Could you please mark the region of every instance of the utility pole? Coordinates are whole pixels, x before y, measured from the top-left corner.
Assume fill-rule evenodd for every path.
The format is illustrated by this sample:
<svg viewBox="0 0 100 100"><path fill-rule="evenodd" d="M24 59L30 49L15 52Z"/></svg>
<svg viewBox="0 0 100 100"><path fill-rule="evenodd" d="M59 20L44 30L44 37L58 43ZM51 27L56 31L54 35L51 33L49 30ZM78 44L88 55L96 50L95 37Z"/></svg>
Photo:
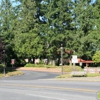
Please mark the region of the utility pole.
<svg viewBox="0 0 100 100"><path fill-rule="evenodd" d="M61 48L60 46L61 52L61 74L63 74L63 45L61 43Z"/></svg>
<svg viewBox="0 0 100 100"><path fill-rule="evenodd" d="M2 41L1 37L0 36L0 64L2 64L4 75L5 76L6 75L5 68L6 68L5 61L5 47Z"/></svg>

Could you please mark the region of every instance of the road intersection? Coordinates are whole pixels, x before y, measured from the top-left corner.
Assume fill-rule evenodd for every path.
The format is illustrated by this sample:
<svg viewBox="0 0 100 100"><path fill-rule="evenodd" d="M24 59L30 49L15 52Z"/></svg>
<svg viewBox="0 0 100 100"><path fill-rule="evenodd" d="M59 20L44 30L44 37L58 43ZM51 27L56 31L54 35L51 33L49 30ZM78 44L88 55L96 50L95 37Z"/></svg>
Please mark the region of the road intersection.
<svg viewBox="0 0 100 100"><path fill-rule="evenodd" d="M100 89L100 82L94 81L88 81L66 80L62 79L62 80L57 79L53 79L60 73L41 72L31 71L24 71L25 74L20 76L7 77L3 78L0 79L0 100L8 100L9 97L9 100L74 100L81 100L79 99L86 100L97 100L97 93Z"/></svg>

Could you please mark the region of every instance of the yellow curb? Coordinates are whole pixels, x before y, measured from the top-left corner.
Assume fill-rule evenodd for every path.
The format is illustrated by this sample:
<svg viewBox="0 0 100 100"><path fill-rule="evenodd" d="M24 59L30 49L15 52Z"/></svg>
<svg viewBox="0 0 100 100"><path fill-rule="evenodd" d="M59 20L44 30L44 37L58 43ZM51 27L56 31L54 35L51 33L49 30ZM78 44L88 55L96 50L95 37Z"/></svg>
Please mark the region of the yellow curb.
<svg viewBox="0 0 100 100"><path fill-rule="evenodd" d="M61 87L47 86L34 85L30 85L20 84L0 84L0 85L5 86L18 86L29 87L40 88L51 89L64 90L74 91L83 92L90 92L97 93L97 90L84 89L78 88L71 88Z"/></svg>

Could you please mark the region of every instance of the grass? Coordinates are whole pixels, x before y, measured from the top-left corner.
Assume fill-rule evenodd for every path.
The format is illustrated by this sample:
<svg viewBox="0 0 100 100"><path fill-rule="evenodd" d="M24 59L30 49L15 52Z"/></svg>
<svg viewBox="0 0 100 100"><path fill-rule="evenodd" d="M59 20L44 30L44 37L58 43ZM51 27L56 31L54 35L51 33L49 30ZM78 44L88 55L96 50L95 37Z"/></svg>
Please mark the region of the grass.
<svg viewBox="0 0 100 100"><path fill-rule="evenodd" d="M73 66L64 66L63 68L63 72L65 72L65 74L58 76L56 77L59 78L67 78L71 77L69 78L74 77L95 77L100 76L100 73L88 73L85 75L78 75L72 76L71 73L73 70L78 71L84 71L81 67L77 66L76 65L75 70ZM66 75L66 73L67 73L67 74Z"/></svg>
<svg viewBox="0 0 100 100"><path fill-rule="evenodd" d="M29 63L24 66L25 67L30 67L37 68L35 67L40 68L57 68L58 66L49 65L48 63L48 65L42 64L33 64Z"/></svg>
<svg viewBox="0 0 100 100"><path fill-rule="evenodd" d="M14 72L10 72L6 73L6 76L10 76L19 75L25 74L23 72L19 71L12 71Z"/></svg>
<svg viewBox="0 0 100 100"><path fill-rule="evenodd" d="M77 75L73 76L72 77L71 72L75 70L76 71L84 71L81 67L77 66L76 67L72 66L64 66L63 68L63 72L65 72L65 74L58 76L56 77L59 78L63 78L76 77L95 77L100 76L100 73L88 73L85 75ZM66 73L67 73L67 74L66 75Z"/></svg>
<svg viewBox="0 0 100 100"><path fill-rule="evenodd" d="M25 67L35 67L40 68L38 67L47 68L61 68L61 66L57 66L48 64L49 65L39 64L33 64L29 63L24 66ZM74 70L75 69L77 71L82 71L83 69L81 67L77 66L73 67L75 66L63 66L63 71L66 72L70 72Z"/></svg>
<svg viewBox="0 0 100 100"><path fill-rule="evenodd" d="M76 71L83 71L83 69L81 67L77 66L63 66L63 71L66 72L71 72L75 70Z"/></svg>
<svg viewBox="0 0 100 100"><path fill-rule="evenodd" d="M0 77L4 76L2 75L4 74L0 73Z"/></svg>
<svg viewBox="0 0 100 100"><path fill-rule="evenodd" d="M100 99L100 91L98 94L98 98Z"/></svg>
<svg viewBox="0 0 100 100"><path fill-rule="evenodd" d="M96 73L90 74L92 73L89 73L85 76L80 75L76 76L72 76L69 72L69 74L65 74L57 76L56 78L65 78L78 77L95 77L100 76L100 74Z"/></svg>
<svg viewBox="0 0 100 100"><path fill-rule="evenodd" d="M5 75L8 76L20 75L25 74L23 72L15 70L16 69L9 68L8 70L8 68L4 71L6 71L5 74L4 76L4 74L3 70L0 70L0 77L6 76Z"/></svg>
<svg viewBox="0 0 100 100"><path fill-rule="evenodd" d="M95 77L100 76L100 74L98 73L89 73L88 72L87 77Z"/></svg>
<svg viewBox="0 0 100 100"><path fill-rule="evenodd" d="M64 75L60 75L55 78L71 78L72 77L71 74L62 74Z"/></svg>

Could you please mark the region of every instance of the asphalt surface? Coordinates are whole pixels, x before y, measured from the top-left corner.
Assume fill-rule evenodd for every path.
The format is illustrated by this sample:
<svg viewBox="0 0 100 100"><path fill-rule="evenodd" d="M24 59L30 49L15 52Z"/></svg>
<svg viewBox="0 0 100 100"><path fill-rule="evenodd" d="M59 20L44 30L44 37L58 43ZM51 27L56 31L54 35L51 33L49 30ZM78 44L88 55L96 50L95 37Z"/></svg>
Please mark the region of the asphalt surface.
<svg viewBox="0 0 100 100"><path fill-rule="evenodd" d="M100 82L94 81L90 81L70 80L70 81L66 79L67 80L61 79L63 80L54 79L59 73L42 72L28 71L24 71L25 74L23 75L8 77L0 78L0 100L97 100L97 94L100 89Z"/></svg>
<svg viewBox="0 0 100 100"><path fill-rule="evenodd" d="M59 73L55 73L45 72L41 71L43 72L39 71L28 71L22 70L23 73L24 71L24 75L13 76L9 77L4 77L0 79L5 80L31 80L44 79L50 79L54 78L59 75Z"/></svg>

